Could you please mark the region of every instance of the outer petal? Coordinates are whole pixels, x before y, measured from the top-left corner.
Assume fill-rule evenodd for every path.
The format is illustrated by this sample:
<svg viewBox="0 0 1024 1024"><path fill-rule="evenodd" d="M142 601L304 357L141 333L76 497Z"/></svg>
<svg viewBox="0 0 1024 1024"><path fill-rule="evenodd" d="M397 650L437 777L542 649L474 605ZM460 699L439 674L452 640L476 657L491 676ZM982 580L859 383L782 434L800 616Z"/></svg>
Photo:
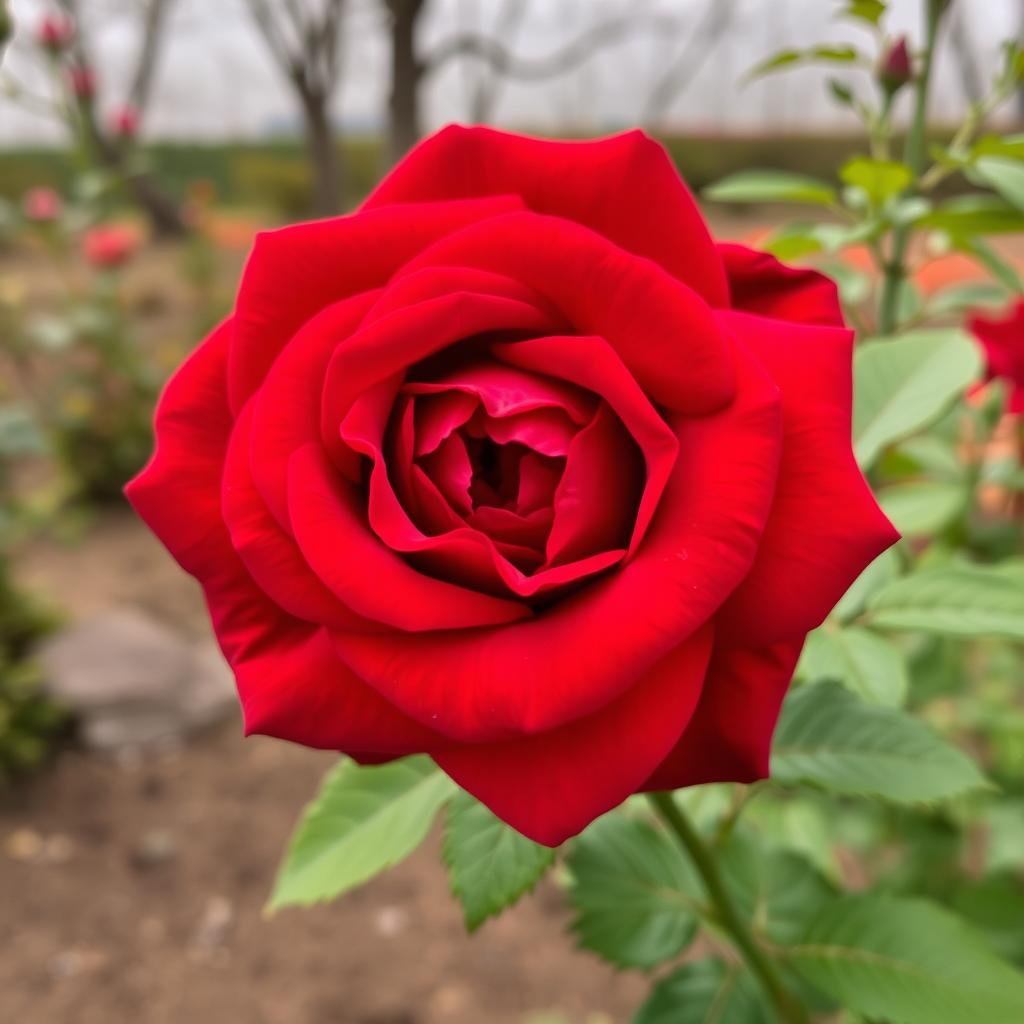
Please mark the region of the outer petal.
<svg viewBox="0 0 1024 1024"><path fill-rule="evenodd" d="M227 537L220 512L220 484L227 447L233 425L226 392L226 364L233 328L230 319L218 327L200 344L169 381L160 397L155 416L155 448L149 463L124 489L132 506L186 571L199 578L216 574Z"/></svg>
<svg viewBox="0 0 1024 1024"><path fill-rule="evenodd" d="M855 461L851 446L852 336L849 331L823 327L806 327L739 313L722 312L719 318L755 353L782 391L784 438L776 499L752 570L725 607L721 621L752 647L800 637L819 625L866 565L900 538L878 506Z"/></svg>
<svg viewBox="0 0 1024 1024"><path fill-rule="evenodd" d="M486 199L411 205L292 226L258 235L244 273L237 300L229 365L229 394L232 409L237 413L259 384L282 348L304 322L328 305L384 284L408 259L431 242L464 225L522 205L515 197L490 197Z"/></svg>
<svg viewBox="0 0 1024 1024"><path fill-rule="evenodd" d="M732 309L805 324L817 324L841 327L845 326L837 288L834 282L815 270L785 265L773 256L738 244L717 244L717 249L724 262L729 281Z"/></svg>
<svg viewBox="0 0 1024 1024"><path fill-rule="evenodd" d="M227 402L226 379L229 325L221 326L199 347L172 378L161 397L156 416L157 445L152 460L126 490L131 503L183 567L202 583L217 639L236 676L248 732L265 732L317 746L374 750L396 755L424 750L438 743L432 731L408 719L357 679L325 644L323 631L291 617L274 604L255 586L234 550L220 514L220 481L232 424Z"/></svg>
<svg viewBox="0 0 1024 1024"><path fill-rule="evenodd" d="M647 790L669 789L714 782L752 782L768 776L771 741L782 703L802 647L802 640L787 641L761 650L716 644L700 701L691 721L672 751L641 788Z"/></svg>
<svg viewBox="0 0 1024 1024"><path fill-rule="evenodd" d="M550 141L499 132L486 127L468 128L452 125L421 143L391 172L364 203L365 210L392 203L514 193L521 196L530 209L574 220L591 228L629 251L653 260L696 289L713 305L726 305L727 290L721 265L700 211L663 147L638 130L590 142Z"/></svg>
<svg viewBox="0 0 1024 1024"><path fill-rule="evenodd" d="M433 755L440 767L499 816L529 838L549 846L557 846L635 792L676 741L692 715L700 695L711 646L712 630L707 626L670 653L622 697L600 711L561 728L532 737L473 747L453 748Z"/></svg>
<svg viewBox="0 0 1024 1024"><path fill-rule="evenodd" d="M740 383L736 402L716 415L697 419L674 417L670 422L680 442L679 458L645 541L628 565L527 621L508 627L452 634L409 634L378 642L375 637L335 634L338 651L356 673L408 714L463 742L481 742L544 731L594 712L618 696L711 617L749 570L770 508L780 447L781 419L777 390L749 355L739 354Z"/></svg>

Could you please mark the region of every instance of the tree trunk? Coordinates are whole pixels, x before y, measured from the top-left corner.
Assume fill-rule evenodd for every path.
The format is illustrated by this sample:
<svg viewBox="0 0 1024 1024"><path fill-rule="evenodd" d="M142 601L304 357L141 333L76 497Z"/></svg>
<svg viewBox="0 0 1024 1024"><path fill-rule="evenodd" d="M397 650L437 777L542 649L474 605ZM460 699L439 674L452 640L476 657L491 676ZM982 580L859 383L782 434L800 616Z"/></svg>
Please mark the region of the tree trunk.
<svg viewBox="0 0 1024 1024"><path fill-rule="evenodd" d="M389 99L389 127L386 159L389 166L397 162L421 137L419 91L423 70L415 52L415 34L418 21L425 8L426 0L388 0L391 17L391 87Z"/></svg>
<svg viewBox="0 0 1024 1024"><path fill-rule="evenodd" d="M306 125L306 142L313 173L314 197L314 213L324 217L336 215L342 211L343 183L343 170L331 123L327 98L315 92L305 91L302 96Z"/></svg>

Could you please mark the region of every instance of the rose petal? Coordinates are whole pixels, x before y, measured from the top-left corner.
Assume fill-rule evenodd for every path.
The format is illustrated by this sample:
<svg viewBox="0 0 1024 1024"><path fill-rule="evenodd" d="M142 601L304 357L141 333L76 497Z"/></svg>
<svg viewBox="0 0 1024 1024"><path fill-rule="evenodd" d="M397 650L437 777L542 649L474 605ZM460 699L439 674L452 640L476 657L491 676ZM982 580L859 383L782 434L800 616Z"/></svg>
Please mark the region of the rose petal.
<svg viewBox="0 0 1024 1024"><path fill-rule="evenodd" d="M690 718L700 695L711 646L711 627L706 627L671 652L620 698L594 714L540 735L473 747L456 748L434 754L434 759L454 780L488 806L499 817L536 842L556 847L636 791L674 744Z"/></svg>
<svg viewBox="0 0 1024 1024"><path fill-rule="evenodd" d="M380 183L364 204L364 210L417 200L514 193L521 196L530 209L580 222L630 252L650 258L700 292L712 305L725 305L728 294L720 262L699 209L662 146L638 130L588 142L568 142L528 138L479 127L450 126L421 143Z"/></svg>
<svg viewBox="0 0 1024 1024"><path fill-rule="evenodd" d="M716 644L700 701L690 723L674 748L643 786L644 790L660 790L716 782L751 782L768 777L771 742L778 716L803 644L803 639L786 641L761 650Z"/></svg>
<svg viewBox="0 0 1024 1024"><path fill-rule="evenodd" d="M740 245L729 243L716 246L726 268L731 296L731 307L739 311L801 323L841 327L845 325L837 287L831 279L812 269L785 265L772 255Z"/></svg>
<svg viewBox="0 0 1024 1024"><path fill-rule="evenodd" d="M411 259L396 277L395 283L428 267L468 266L514 277L541 294L582 334L599 334L608 341L648 395L663 406L695 415L710 413L724 406L734 394L735 372L728 345L702 297L654 263L631 254L584 227L573 222L532 213L510 213L452 233Z"/></svg>
<svg viewBox="0 0 1024 1024"><path fill-rule="evenodd" d="M324 586L306 563L293 538L284 532L268 510L253 482L249 467L253 405L252 399L244 408L237 422L226 453L221 493L223 518L233 546L256 584L276 604L290 615L312 623L343 629L378 629L382 627L358 616Z"/></svg>
<svg viewBox="0 0 1024 1024"><path fill-rule="evenodd" d="M436 203L414 204L292 226L258 235L246 266L237 299L229 361L228 383L231 408L236 414L251 394L258 388L273 361L302 324L329 305L384 284L414 253L461 226L521 207L521 201L511 195Z"/></svg>
<svg viewBox="0 0 1024 1024"><path fill-rule="evenodd" d="M277 522L284 528L289 528L287 508L287 484L288 462L296 450L320 438L320 412L319 399L331 354L357 327L379 292L368 292L330 306L309 320L280 354L253 398L253 433L251 469L256 486ZM358 457L349 452L348 476L357 481L362 477Z"/></svg>
<svg viewBox="0 0 1024 1024"><path fill-rule="evenodd" d="M677 459L678 443L674 435L629 374L622 362L605 340L599 337L546 337L510 344L493 345L495 356L519 366L535 370L542 367L602 396L624 425L642 453L646 466L646 479L628 546L630 553L635 553L648 528Z"/></svg>
<svg viewBox="0 0 1024 1024"><path fill-rule="evenodd" d="M339 434L339 428L357 397L375 384L407 370L411 365L444 348L482 333L497 330L542 332L551 321L535 307L506 298L462 292L401 309L362 328L336 349L328 365L324 383L321 410L321 432L323 444L334 460L343 464L351 457Z"/></svg>
<svg viewBox="0 0 1024 1024"><path fill-rule="evenodd" d="M618 419L603 403L592 422L577 434L569 450L564 472L554 495L554 517L546 548L548 565L570 562L602 551L627 547L636 522L636 510L644 485L643 458Z"/></svg>
<svg viewBox="0 0 1024 1024"><path fill-rule="evenodd" d="M498 599L418 573L393 551L383 545L365 523L361 497L337 473L315 445L310 445L293 455L289 475L289 514L300 550L313 571L333 593L360 615L408 631L456 630L468 627L511 622L530 615L530 608L517 602Z"/></svg>
<svg viewBox="0 0 1024 1024"><path fill-rule="evenodd" d="M851 444L852 366L852 333L845 329L797 325L740 313L722 312L722 321L756 356L782 391L784 439L776 498L754 566L723 611L723 624L744 636L746 645L758 647L801 636L820 624L845 591L875 557L898 540L899 535L884 516L855 461Z"/></svg>

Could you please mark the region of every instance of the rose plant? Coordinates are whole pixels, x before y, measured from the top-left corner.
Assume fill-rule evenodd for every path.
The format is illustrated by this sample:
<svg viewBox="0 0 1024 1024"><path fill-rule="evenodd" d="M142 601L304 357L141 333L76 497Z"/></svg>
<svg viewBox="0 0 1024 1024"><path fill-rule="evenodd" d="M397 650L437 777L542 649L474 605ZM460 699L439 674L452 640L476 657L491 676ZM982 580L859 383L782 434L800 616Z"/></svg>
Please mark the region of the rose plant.
<svg viewBox="0 0 1024 1024"><path fill-rule="evenodd" d="M849 895L832 843L854 821L880 846L894 826L912 864L918 810L987 789L976 763L906 706L935 687L935 644L950 638L1003 638L970 651L984 665L1017 664L1024 619L1019 562L996 563L1014 526L975 507L999 399L958 404L980 374L979 349L961 330L899 332L934 313L913 282L914 231L961 221L957 241L1015 286L1012 270L962 223L970 203L937 208L924 194L953 164L973 175L967 132L927 170L922 153L931 64L945 3L927 0L927 39L921 54L884 37L882 0L856 1L844 12L875 34L881 59L841 45L773 58L763 70L820 58L865 66L878 92L876 107L839 82L832 93L866 117L873 150L842 168L845 187L751 171L711 190L717 200L790 199L821 203L847 223L791 226L768 244L784 257L824 257L864 245L880 265L876 277L833 266L854 321L879 336L853 349L835 284L821 273L736 244L717 244L661 147L638 132L586 143L541 141L484 129L447 128L415 149L351 216L269 232L257 238L232 312L171 379L157 408L155 454L126 492L135 508L204 590L214 629L237 680L247 730L346 753L299 824L271 900L272 908L333 898L408 855L445 807L444 858L471 929L530 890L564 846L579 942L620 967L666 970L636 1020L805 1021L846 1009L854 1020L1011 1024L1024 1016L1024 979L965 923L929 899L942 876L909 869L902 881ZM937 466L955 479L960 502L949 517L906 494ZM893 159L892 101L912 87L917 110L904 161ZM994 94L1004 96L1019 60L1014 48ZM685 956L700 926L706 935L704 959ZM944 315L960 310L963 294L945 296ZM871 849L856 848L855 860L872 872ZM964 469L960 448L980 451ZM1012 879L999 896L1021 898Z"/></svg>

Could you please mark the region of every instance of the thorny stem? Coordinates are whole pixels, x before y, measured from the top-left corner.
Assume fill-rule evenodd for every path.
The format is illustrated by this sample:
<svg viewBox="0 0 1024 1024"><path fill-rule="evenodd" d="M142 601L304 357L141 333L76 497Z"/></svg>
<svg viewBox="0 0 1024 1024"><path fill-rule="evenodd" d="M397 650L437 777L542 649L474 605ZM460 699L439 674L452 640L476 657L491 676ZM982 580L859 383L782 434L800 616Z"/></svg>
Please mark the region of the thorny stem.
<svg viewBox="0 0 1024 1024"><path fill-rule="evenodd" d="M717 923L727 932L749 968L759 981L784 1024L808 1024L809 1017L806 1011L786 989L773 962L755 938L726 888L713 855L695 828L668 792L654 792L647 795L659 817L675 837L688 855L701 878L715 913Z"/></svg>

